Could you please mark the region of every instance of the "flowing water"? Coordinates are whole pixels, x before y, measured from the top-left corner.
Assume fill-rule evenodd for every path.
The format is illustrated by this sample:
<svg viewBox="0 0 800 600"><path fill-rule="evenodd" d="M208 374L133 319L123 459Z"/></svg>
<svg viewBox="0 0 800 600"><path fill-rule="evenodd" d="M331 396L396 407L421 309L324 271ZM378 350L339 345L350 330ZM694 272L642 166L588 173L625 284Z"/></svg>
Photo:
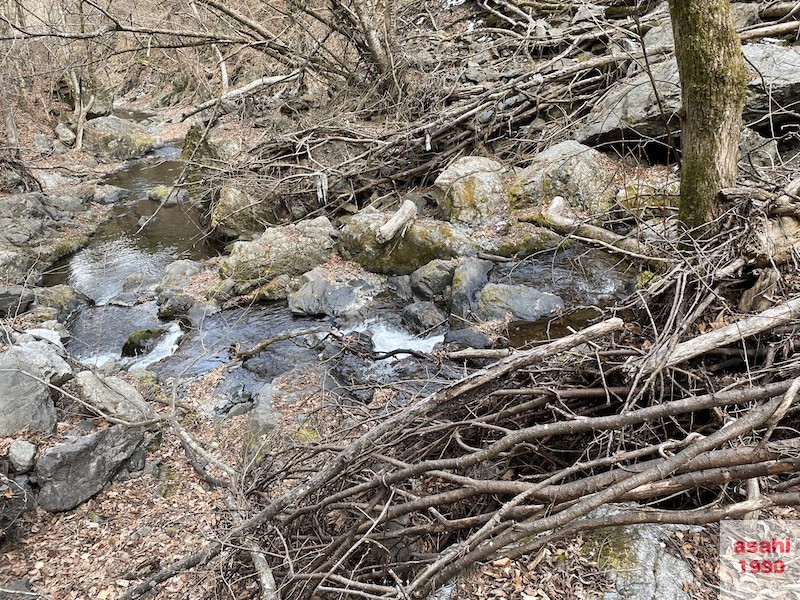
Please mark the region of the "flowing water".
<svg viewBox="0 0 800 600"><path fill-rule="evenodd" d="M112 358L129 370L149 368L166 377L192 377L225 366L228 386L242 386L252 391L295 366L319 361L324 336L303 335L312 330L333 326L330 319L294 318L283 302L195 315L191 325L160 321L153 292L168 264L178 258L203 260L217 255L219 249L205 239L199 213L187 205L164 206L147 199L147 191L158 185L172 185L182 171L178 147L165 147L108 178L104 183L132 191L129 197L113 207L111 219L101 226L85 248L62 260L43 280L44 285L67 283L91 298L95 305L81 309L70 322L71 339L66 347L82 363L99 366ZM569 306L604 304L626 294L624 266L597 251L586 257L573 248L514 263L496 265L491 274L492 281L513 284L527 284L562 296ZM370 332L376 353L403 349L429 353L443 340L442 334L420 338L408 333L400 323L401 302L392 297L361 321L349 325L342 333ZM599 313L589 308L574 312L561 323L535 324L511 324L511 344L520 345L557 334L561 328L579 327ZM129 335L144 328L165 330L146 355L122 358L121 351ZM401 355L386 360L362 362L354 368L366 377L391 380L395 369L412 369ZM271 345L268 350L242 363L230 363L233 347L249 348L263 340L288 334L297 335Z"/></svg>

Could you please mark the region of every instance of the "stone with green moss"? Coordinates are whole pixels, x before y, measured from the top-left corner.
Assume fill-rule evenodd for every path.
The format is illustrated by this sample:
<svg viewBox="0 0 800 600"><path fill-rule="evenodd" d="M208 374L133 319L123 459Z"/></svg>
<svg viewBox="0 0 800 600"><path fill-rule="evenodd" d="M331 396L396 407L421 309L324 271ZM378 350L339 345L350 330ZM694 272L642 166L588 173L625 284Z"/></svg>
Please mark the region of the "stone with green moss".
<svg viewBox="0 0 800 600"><path fill-rule="evenodd" d="M157 144L153 137L140 124L113 116L107 116L90 120L86 122L84 133L84 146L86 150L117 160L123 160L141 156L153 150Z"/></svg>
<svg viewBox="0 0 800 600"><path fill-rule="evenodd" d="M509 212L513 183L505 166L498 162L485 157L462 157L446 168L435 180L433 190L444 217L453 222L476 226L496 222L505 219Z"/></svg>
<svg viewBox="0 0 800 600"><path fill-rule="evenodd" d="M247 293L269 282L280 275L296 276L312 269L328 260L333 252L335 231L329 220L325 217L318 218L298 223L269 229L253 241L235 242L232 246L231 255L222 261L220 269L221 275L234 281L233 291L238 294Z"/></svg>
<svg viewBox="0 0 800 600"><path fill-rule="evenodd" d="M558 248L562 248L569 243L567 239L549 229L524 222L513 221L508 227L505 233L489 240L484 243L484 250L488 253L506 257L527 256L536 252Z"/></svg>
<svg viewBox="0 0 800 600"><path fill-rule="evenodd" d="M419 219L410 226L404 236L398 236L384 244L377 242L376 235L379 228L388 220L388 216L369 206L349 219L340 232L338 248L341 256L355 261L371 272L398 275L406 275L435 259L448 259L460 256L474 255L478 251L478 246L463 229L450 223L429 219Z"/></svg>
<svg viewBox="0 0 800 600"><path fill-rule="evenodd" d="M232 238L264 231L265 225L269 223L269 215L263 214L265 210L259 210L261 204L253 199L247 192L231 185L224 185L219 192L219 196L213 204L211 214L211 226L215 231L228 238Z"/></svg>
<svg viewBox="0 0 800 600"><path fill-rule="evenodd" d="M164 328L145 328L133 332L128 337L122 348L122 356L136 356L144 354L150 351L154 347L158 340L166 331Z"/></svg>

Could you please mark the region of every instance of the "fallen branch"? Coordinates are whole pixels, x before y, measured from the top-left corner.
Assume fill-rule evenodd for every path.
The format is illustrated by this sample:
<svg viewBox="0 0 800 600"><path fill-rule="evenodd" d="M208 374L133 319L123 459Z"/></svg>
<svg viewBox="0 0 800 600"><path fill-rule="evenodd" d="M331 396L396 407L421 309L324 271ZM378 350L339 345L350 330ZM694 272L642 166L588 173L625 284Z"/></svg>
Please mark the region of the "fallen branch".
<svg viewBox="0 0 800 600"><path fill-rule="evenodd" d="M673 366L702 355L717 348L741 341L752 336L792 322L800 318L800 296L760 313L678 344L670 351L669 347L662 347L644 358L634 358L629 360L626 366L628 373L650 374L659 369Z"/></svg>
<svg viewBox="0 0 800 600"><path fill-rule="evenodd" d="M178 123L204 110L211 108L229 100L233 100L251 93L263 87L291 81L297 78L300 73L299 69L284 75L259 78L244 85L229 91L216 98L195 106L179 114L172 119L172 123Z"/></svg>
<svg viewBox="0 0 800 600"><path fill-rule="evenodd" d="M479 389L509 373L565 351L576 346L620 330L624 324L621 319L613 318L542 346L518 353L482 370L478 371L402 410L367 432L331 459L324 468L272 502L260 512L229 532L221 540L209 543L204 549L170 565L151 576L123 596L127 599L137 599L152 591L155 587L187 569L206 563L218 555L224 546L237 540L259 528L281 513L287 507L295 505L338 475L360 455L373 447L375 441L424 415L437 406L459 396Z"/></svg>
<svg viewBox="0 0 800 600"><path fill-rule="evenodd" d="M401 206L389 220L384 225L380 227L376 235L377 242L383 244L391 240L400 232L405 233L406 230L417 216L417 207L415 203L410 200L405 200Z"/></svg>

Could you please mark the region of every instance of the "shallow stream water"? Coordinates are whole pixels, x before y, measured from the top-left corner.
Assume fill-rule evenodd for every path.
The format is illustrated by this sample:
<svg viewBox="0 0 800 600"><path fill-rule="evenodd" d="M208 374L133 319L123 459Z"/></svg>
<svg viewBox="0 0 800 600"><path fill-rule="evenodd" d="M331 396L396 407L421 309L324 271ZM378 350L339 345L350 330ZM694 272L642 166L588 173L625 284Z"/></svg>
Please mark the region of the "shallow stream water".
<svg viewBox="0 0 800 600"><path fill-rule="evenodd" d="M68 284L91 298L95 305L81 309L71 321L68 349L78 360L98 367L112 358L129 370L149 368L166 377L193 377L230 363L232 346L247 348L268 338L333 326L330 319L293 318L284 302L205 314L188 327L158 319L153 292L167 265L180 257L201 261L217 255L220 249L205 238L199 213L187 205L164 206L147 199L147 191L158 185L172 185L182 170L178 148L168 146L112 175L104 183L132 191L126 199L113 207L111 220L101 226L85 248L59 262L43 280L43 285ZM491 275L493 281L512 284L527 284L562 296L569 306L603 304L620 296L624 290L622 268L613 259L597 252L585 257L575 249L496 266ZM319 346L306 335L278 342L227 375L230 384L256 391L258 387L296 366L319 361ZM399 348L430 352L444 336L414 337L400 325L401 302L393 298L383 298L380 308L344 329L342 333L370 331L377 352L390 352ZM560 325L515 324L510 330L512 344L519 345L554 334L554 327L579 327L598 313L589 309L575 313ZM167 330L149 352L142 356L122 358L120 350L131 333L148 327ZM397 358L359 367L389 378Z"/></svg>

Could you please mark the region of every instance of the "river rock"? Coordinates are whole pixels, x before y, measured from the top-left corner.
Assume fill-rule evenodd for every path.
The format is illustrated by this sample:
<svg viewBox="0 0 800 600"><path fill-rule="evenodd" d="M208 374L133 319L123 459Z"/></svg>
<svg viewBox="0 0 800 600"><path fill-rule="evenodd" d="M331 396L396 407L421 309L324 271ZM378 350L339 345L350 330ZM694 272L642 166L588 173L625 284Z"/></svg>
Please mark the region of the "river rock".
<svg viewBox="0 0 800 600"><path fill-rule="evenodd" d="M133 423L155 419L157 415L135 387L116 377L101 377L90 371L82 371L76 375L75 379L80 397L91 406L110 416Z"/></svg>
<svg viewBox="0 0 800 600"><path fill-rule="evenodd" d="M476 298L478 292L488 281L488 275L494 266L492 262L475 258L469 258L460 261L454 272L450 298L450 305L451 313L457 317L466 318L477 309Z"/></svg>
<svg viewBox="0 0 800 600"><path fill-rule="evenodd" d="M502 230L495 236L486 239L483 244L484 251L490 254L507 257L524 257L537 252L562 248L570 243L567 239L547 228L524 222L512 221L502 225Z"/></svg>
<svg viewBox="0 0 800 600"><path fill-rule="evenodd" d="M499 162L483 157L461 157L448 166L435 180L433 189L438 205L448 220L469 225L481 225L502 220L507 217L510 208L509 197L509 181L508 170Z"/></svg>
<svg viewBox="0 0 800 600"><path fill-rule="evenodd" d="M268 282L281 274L300 275L327 261L333 252L335 230L326 216L293 224L269 229L255 240L235 242L230 256L222 261L220 271L223 276L233 280L236 293L246 293Z"/></svg>
<svg viewBox="0 0 800 600"><path fill-rule="evenodd" d="M47 431L51 431L57 421L50 385L57 385L69 379L73 375L70 366L60 357L52 346L46 342L34 341L18 346L14 346L0 354L0 436L8 436L27 427Z"/></svg>
<svg viewBox="0 0 800 600"><path fill-rule="evenodd" d="M31 328L26 330L25 329L25 334L31 336L35 339L45 341L55 346L61 350L61 354L64 355L64 347L61 333L51 328Z"/></svg>
<svg viewBox="0 0 800 600"><path fill-rule="evenodd" d="M272 405L273 391L272 383L267 383L257 392L256 397L255 404L250 414L248 428L251 435L258 437L265 435L269 433L276 428L282 416L279 412L275 411Z"/></svg>
<svg viewBox="0 0 800 600"><path fill-rule="evenodd" d="M106 184L96 186L94 193L94 201L100 204L115 204L127 198L132 192L128 189Z"/></svg>
<svg viewBox="0 0 800 600"><path fill-rule="evenodd" d="M71 146L75 143L76 139L76 135L67 125L63 123L59 123L55 128L55 133L60 141L67 146Z"/></svg>
<svg viewBox="0 0 800 600"><path fill-rule="evenodd" d="M332 316L352 316L367 308L378 294L385 289L384 281L373 274L368 274L364 277L345 278L344 281L337 281L337 277L326 269L319 267L301 276L300 281L301 287L296 291L290 294L288 300L289 307L293 314L303 314L311 316L327 315Z"/></svg>
<svg viewBox="0 0 800 600"><path fill-rule="evenodd" d="M35 462L35 457L38 447L34 444L25 440L16 440L9 445L8 458L11 465L15 472L20 473L26 473L33 469Z"/></svg>
<svg viewBox="0 0 800 600"><path fill-rule="evenodd" d="M531 287L520 285L513 285L489 283L481 290L477 300L477 309L475 315L479 320L484 321L502 320L509 316L514 321L535 321L542 317L556 314L564 308L563 300L558 296L545 292L541 292Z"/></svg>
<svg viewBox="0 0 800 600"><path fill-rule="evenodd" d="M405 307L402 312L402 318L403 322L412 332L417 333L427 332L439 326L447 321L447 316L432 302L424 301L415 302Z"/></svg>
<svg viewBox="0 0 800 600"><path fill-rule="evenodd" d="M50 512L58 512L72 509L101 491L123 464L142 444L143 434L141 430L120 425L111 427L44 450L37 463L36 472L41 488L38 499L40 507Z"/></svg>
<svg viewBox="0 0 800 600"><path fill-rule="evenodd" d="M35 293L37 307L48 307L54 309L57 315L57 320L61 322L65 321L80 308L88 305L92 303L91 299L84 294L65 284L58 285L44 288L36 288Z"/></svg>
<svg viewBox="0 0 800 600"><path fill-rule="evenodd" d="M549 204L557 195L566 198L570 206L584 214L597 215L605 212L611 207L614 194L611 178L613 171L608 168L610 160L596 150L572 140L559 143L534 156L529 166L522 170L517 179L523 191L516 198L514 208L524 208Z"/></svg>
<svg viewBox="0 0 800 600"><path fill-rule="evenodd" d="M0 317L11 316L12 317L25 312L29 306L33 303L35 296L32 290L24 286L18 285L5 285L0 287Z"/></svg>
<svg viewBox="0 0 800 600"><path fill-rule="evenodd" d="M137 356L147 354L155 347L159 340L167 331L163 328L153 327L155 328L146 328L137 330L130 334L123 345L121 351L122 356Z"/></svg>
<svg viewBox="0 0 800 600"><path fill-rule="evenodd" d="M575 135L577 140L590 145L627 139L657 139L666 137L665 119L661 111L662 105L670 127L674 130L679 129L677 113L681 104L681 95L676 60L672 58L652 66L652 81L656 82L659 101L653 89L650 75L641 72L618 83L595 105L587 118L587 125L579 129ZM748 69L752 69L747 88L747 98L743 114L744 122L754 122L770 113L774 121L780 123L784 118L774 107L792 105L800 91L800 48L766 43L745 44L742 49ZM786 119L795 119L787 115Z"/></svg>
<svg viewBox="0 0 800 600"><path fill-rule="evenodd" d="M464 327L457 329L451 329L445 334L444 343L452 345L461 348L467 348L480 349L491 348L493 344L491 338L485 334L470 327Z"/></svg>
<svg viewBox="0 0 800 600"><path fill-rule="evenodd" d="M251 234L264 231L266 223L263 215L258 210L260 203L256 202L247 192L230 185L224 185L220 190L218 199L213 204L211 215L211 227L221 235L231 238L239 237L245 234Z"/></svg>
<svg viewBox="0 0 800 600"><path fill-rule="evenodd" d="M113 116L106 116L88 120L85 125L84 138L84 146L86 150L117 160L124 160L144 155L156 147L156 142L142 125Z"/></svg>
<svg viewBox="0 0 800 600"><path fill-rule="evenodd" d="M452 283L454 273L457 265L457 261L436 259L414 271L411 275L411 282L412 290L422 298L431 299L442 295L445 291Z"/></svg>
<svg viewBox="0 0 800 600"><path fill-rule="evenodd" d="M372 207L367 207L351 217L340 231L338 250L342 256L360 263L364 268L372 272L399 275L408 274L435 259L448 259L460 256L473 255L477 250L477 245L464 230L450 223L428 219L418 219L412 223L404 237L397 237L384 244L379 243L376 238L379 228L390 218Z"/></svg>

